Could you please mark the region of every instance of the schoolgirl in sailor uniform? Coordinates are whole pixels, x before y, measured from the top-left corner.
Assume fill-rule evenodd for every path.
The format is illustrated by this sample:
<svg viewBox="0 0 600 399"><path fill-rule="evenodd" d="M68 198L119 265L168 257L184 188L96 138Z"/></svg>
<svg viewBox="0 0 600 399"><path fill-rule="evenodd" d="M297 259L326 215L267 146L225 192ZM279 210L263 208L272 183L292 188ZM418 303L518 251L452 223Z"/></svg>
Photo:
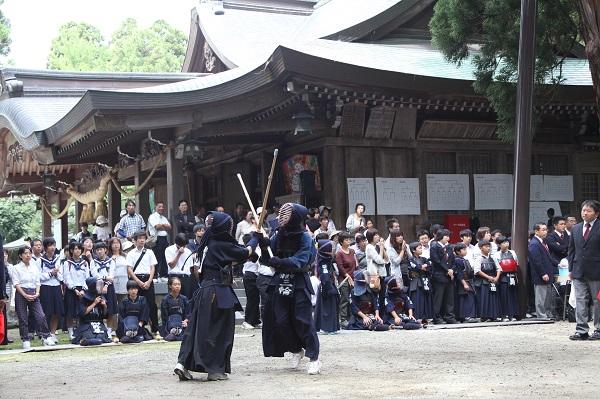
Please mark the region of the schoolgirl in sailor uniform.
<svg viewBox="0 0 600 399"><path fill-rule="evenodd" d="M414 330L422 328L422 324L414 318L413 313L414 306L410 298L405 292L405 288L402 283L400 276L392 276L386 278L385 283L386 294L385 295L385 313L383 319L384 323L393 328L408 330Z"/></svg>
<svg viewBox="0 0 600 399"><path fill-rule="evenodd" d="M106 301L106 316L109 328L109 335L112 335L113 330L116 330L117 324L116 316L118 311L117 299L113 282L114 282L114 275L116 267L113 259L107 256L108 248L105 242L100 241L94 245L94 251L96 255L93 259L90 268L91 275L96 278L104 282L104 290L103 295Z"/></svg>
<svg viewBox="0 0 600 399"><path fill-rule="evenodd" d="M414 317L419 320L424 324L428 322L428 320L433 319L433 300L431 280L431 264L429 260L422 256L422 244L419 242L412 242L409 247L414 256L409 257L409 271L410 279L409 292L410 298L414 305Z"/></svg>
<svg viewBox="0 0 600 399"><path fill-rule="evenodd" d="M500 279L500 296L501 314L505 321L509 321L515 318L519 313L517 294L518 279L516 271L507 269L505 272L502 267L503 264L507 265L518 264L516 252L510 249L510 240L502 235L496 239L498 250L494 255L497 266L502 272Z"/></svg>
<svg viewBox="0 0 600 399"><path fill-rule="evenodd" d="M320 281L320 285L317 291L317 295L315 313L315 327L317 331L321 330L328 333L335 333L340 330L339 311L340 296L335 283L335 275L333 263L333 259L334 242L327 240L320 240L318 243L317 268L317 275Z"/></svg>
<svg viewBox="0 0 600 399"><path fill-rule="evenodd" d="M468 259L468 247L463 243L459 243L454 246L455 259L456 283L456 289L457 297L455 301L456 307L456 314L458 319L465 322L477 322L477 311L475 289L473 285L474 273L473 268Z"/></svg>
<svg viewBox="0 0 600 399"><path fill-rule="evenodd" d="M88 277L86 280L86 291L80 301L78 313L78 325L74 333L73 344L78 344L82 346L87 346L98 345L111 342L108 331L103 321L107 316L107 302L102 294L105 284L103 280L95 277Z"/></svg>
<svg viewBox="0 0 600 399"><path fill-rule="evenodd" d="M356 271L354 274L354 285L351 296L351 308L352 316L347 328L350 330L360 330L383 331L389 330L389 326L384 324L379 312L379 294L373 291L369 285L369 281L368 272L364 271Z"/></svg>
<svg viewBox="0 0 600 399"><path fill-rule="evenodd" d="M499 286L498 288L501 273L501 269L496 264L490 253L491 246L488 240L481 240L478 244L481 252L480 263L474 267L474 271L475 275L474 284L476 288L477 306L479 315L483 321L497 321L501 314L500 303Z"/></svg>
<svg viewBox="0 0 600 399"><path fill-rule="evenodd" d="M182 289L182 282L178 276L170 276L168 282L169 294L164 297L161 303L161 318L162 320L161 333L165 341L182 341L188 322L187 315L190 311L188 298L180 293Z"/></svg>
<svg viewBox="0 0 600 399"><path fill-rule="evenodd" d="M60 318L64 316L64 306L63 289L61 285L63 277L61 272L60 257L56 252L56 242L54 238L49 237L43 239L43 244L44 252L40 258L40 279L41 283L40 294L40 301L54 340L57 341L56 336L56 332Z"/></svg>
<svg viewBox="0 0 600 399"><path fill-rule="evenodd" d="M79 300L83 295L87 287L86 280L90 275L87 259L82 258L83 244L76 242L71 242L69 246L69 256L63 264L62 273L64 283L66 287L64 299L66 324L69 332L70 338L74 338L73 333L73 327L74 319L78 317L79 304Z"/></svg>

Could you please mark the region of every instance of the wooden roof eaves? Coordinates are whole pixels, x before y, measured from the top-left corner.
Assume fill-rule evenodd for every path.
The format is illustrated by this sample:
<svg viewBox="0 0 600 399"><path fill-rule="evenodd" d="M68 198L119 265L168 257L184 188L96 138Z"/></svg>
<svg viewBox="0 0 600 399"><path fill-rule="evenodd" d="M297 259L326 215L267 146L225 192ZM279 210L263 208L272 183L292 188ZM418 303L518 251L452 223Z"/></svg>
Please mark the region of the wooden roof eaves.
<svg viewBox="0 0 600 399"><path fill-rule="evenodd" d="M213 52L213 53L228 69L232 69L238 67L237 65L226 57L210 37L207 32L202 23L202 21L198 16L198 27L202 36ZM198 41L195 42L198 43Z"/></svg>
<svg viewBox="0 0 600 399"><path fill-rule="evenodd" d="M199 31L199 19L198 14L195 8L192 8L190 18L190 29L185 57L182 67L182 72L189 72L192 67L196 62L195 61L199 55L200 50L197 47L197 43Z"/></svg>

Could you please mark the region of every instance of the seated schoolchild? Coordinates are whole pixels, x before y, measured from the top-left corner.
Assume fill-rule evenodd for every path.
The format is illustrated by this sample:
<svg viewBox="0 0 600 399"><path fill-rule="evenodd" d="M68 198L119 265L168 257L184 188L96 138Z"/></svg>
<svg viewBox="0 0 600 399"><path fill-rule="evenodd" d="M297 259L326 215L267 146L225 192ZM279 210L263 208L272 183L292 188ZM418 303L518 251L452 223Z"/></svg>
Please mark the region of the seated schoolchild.
<svg viewBox="0 0 600 399"><path fill-rule="evenodd" d="M456 285L457 300L455 300L455 312L458 320L469 323L478 322L477 313L475 290L473 283L474 275L474 270L468 259L467 246L463 243L459 243L454 246L455 262L454 268L456 273L455 277Z"/></svg>
<svg viewBox="0 0 600 399"><path fill-rule="evenodd" d="M107 303L105 298L102 294L104 287L104 281L95 277L90 277L86 279L87 289L80 300L80 308L78 314L78 325L74 332L73 344L78 344L84 346L98 345L111 342L108 332L103 320L107 317Z"/></svg>
<svg viewBox="0 0 600 399"><path fill-rule="evenodd" d="M169 294L165 296L161 303L161 315L162 321L161 334L166 341L182 341L185 329L188 323L187 315L189 310L189 303L188 298L180 293L182 288L181 280L177 277L171 276L168 281Z"/></svg>
<svg viewBox="0 0 600 399"><path fill-rule="evenodd" d="M143 327L149 319L149 309L145 298L138 295L138 286L135 281L129 280L126 285L128 294L126 298L121 302L118 313L119 315L119 321L117 331L117 336L122 343L139 343L143 341L152 339L152 335Z"/></svg>
<svg viewBox="0 0 600 399"><path fill-rule="evenodd" d="M354 330L389 331L389 326L384 324L379 313L379 302L378 298L379 294L370 286L368 272L366 271L356 271L354 274L354 287L351 296L351 309L352 315L349 323L347 329Z"/></svg>
<svg viewBox="0 0 600 399"><path fill-rule="evenodd" d="M414 330L422 328L422 324L413 317L413 304L410 298L405 292L402 282L402 277L391 276L386 278L385 283L386 294L385 295L385 313L383 319L385 324L393 328L408 330Z"/></svg>

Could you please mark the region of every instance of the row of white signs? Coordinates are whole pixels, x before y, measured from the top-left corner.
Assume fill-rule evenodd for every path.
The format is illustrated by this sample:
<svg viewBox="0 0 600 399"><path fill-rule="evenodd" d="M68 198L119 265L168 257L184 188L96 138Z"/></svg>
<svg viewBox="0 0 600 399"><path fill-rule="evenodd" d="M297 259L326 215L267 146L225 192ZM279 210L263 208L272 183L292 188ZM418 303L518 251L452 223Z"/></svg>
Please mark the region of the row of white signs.
<svg viewBox="0 0 600 399"><path fill-rule="evenodd" d="M355 203L364 203L367 208L365 214L374 215L377 202L377 214L384 215L421 215L419 182L419 178L378 178L347 178L347 184L349 213L354 213ZM428 174L426 178L427 190L427 210L470 210L469 174ZM513 176L509 174L473 174L474 186L475 210L512 209L513 193ZM574 201L572 176L531 175L530 199L533 203L547 203L551 201ZM559 214L560 208L556 206L555 211Z"/></svg>

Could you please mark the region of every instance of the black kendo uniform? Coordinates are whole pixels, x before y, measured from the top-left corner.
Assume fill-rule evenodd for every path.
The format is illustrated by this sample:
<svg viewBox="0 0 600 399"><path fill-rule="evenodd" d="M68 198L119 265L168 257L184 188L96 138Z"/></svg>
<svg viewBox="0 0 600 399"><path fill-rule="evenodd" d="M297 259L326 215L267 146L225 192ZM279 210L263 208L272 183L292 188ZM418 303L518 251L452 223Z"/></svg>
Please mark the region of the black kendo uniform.
<svg viewBox="0 0 600 399"><path fill-rule="evenodd" d="M140 320L145 325L149 319L149 307L145 297L138 295L133 301L128 295L121 303L118 310L119 320L118 327L116 333L121 342L126 343L139 343L145 340L151 340L152 337L146 328L139 325ZM128 289L132 286L137 288L137 284L131 279L127 284Z"/></svg>
<svg viewBox="0 0 600 399"><path fill-rule="evenodd" d="M499 286L479 276L475 276L474 283L476 291L477 301L479 316L483 319L494 320L500 317L501 312L500 305ZM495 262L491 256L486 257L482 256L481 263L481 272L491 277L496 277L498 269Z"/></svg>
<svg viewBox="0 0 600 399"><path fill-rule="evenodd" d="M161 317L162 319L161 334L164 337L165 341L182 341L184 335L185 329L182 324L183 320L185 320L189 311L189 301L185 296L181 294L174 298L170 293L161 301Z"/></svg>
<svg viewBox="0 0 600 399"><path fill-rule="evenodd" d="M278 216L279 228L271 240L271 248L275 256L269 259L267 250L262 250L261 260L276 270L267 290L268 298L265 306L262 332L263 344L263 350L265 357L283 357L285 352L299 353L304 349L307 357L312 361L317 361L319 354L319 341L312 318L312 310L311 295L314 294L308 272L317 253L312 238L305 229L303 224L308 211L303 205L287 203L283 205Z"/></svg>
<svg viewBox="0 0 600 399"><path fill-rule="evenodd" d="M409 266L410 284L409 286L410 298L414 305L413 312L416 319L424 320L433 319L433 299L431 277L432 275L430 262L425 257L409 257ZM428 265L427 271L422 269L422 265Z"/></svg>
<svg viewBox="0 0 600 399"><path fill-rule="evenodd" d="M410 318L409 314L411 309L415 308L409 296L407 295L403 286L399 284L395 277L387 277L385 280L385 310L382 318L385 324L408 330L414 330L422 328L421 323L413 318ZM392 312L395 312L400 319L400 323L396 325Z"/></svg>
<svg viewBox="0 0 600 399"><path fill-rule="evenodd" d="M78 313L78 325L74 332L73 344L79 344L83 346L99 345L103 343L109 343L111 340L107 333L107 329L102 320L108 316L106 302L102 306L99 302L89 313L85 313L87 308L95 301L98 296L105 300L101 293L101 287L105 284L94 276L86 279L87 289L80 301L80 305Z"/></svg>
<svg viewBox="0 0 600 399"><path fill-rule="evenodd" d="M336 287L332 253L333 249L333 242L329 240L319 240L318 244L319 246L317 260L317 274L321 283L317 293L317 301L315 309L315 327L317 331L321 330L330 333L334 333L340 330L339 311L340 295Z"/></svg>
<svg viewBox="0 0 600 399"><path fill-rule="evenodd" d="M207 372L209 380L226 379L225 373L231 373L230 357L233 348L235 324L235 312L243 310L239 301L232 287L233 278L232 271L232 263L242 264L250 255L248 249L240 244L232 237L233 221L229 215L219 212L211 212L207 218L207 230L202 239L198 252L199 257L202 257L201 272L201 281L191 301L192 308L189 314L188 326L185 331L179 354L175 372L181 380L188 380L192 378L188 371ZM248 245L255 248L258 243L254 237Z"/></svg>

